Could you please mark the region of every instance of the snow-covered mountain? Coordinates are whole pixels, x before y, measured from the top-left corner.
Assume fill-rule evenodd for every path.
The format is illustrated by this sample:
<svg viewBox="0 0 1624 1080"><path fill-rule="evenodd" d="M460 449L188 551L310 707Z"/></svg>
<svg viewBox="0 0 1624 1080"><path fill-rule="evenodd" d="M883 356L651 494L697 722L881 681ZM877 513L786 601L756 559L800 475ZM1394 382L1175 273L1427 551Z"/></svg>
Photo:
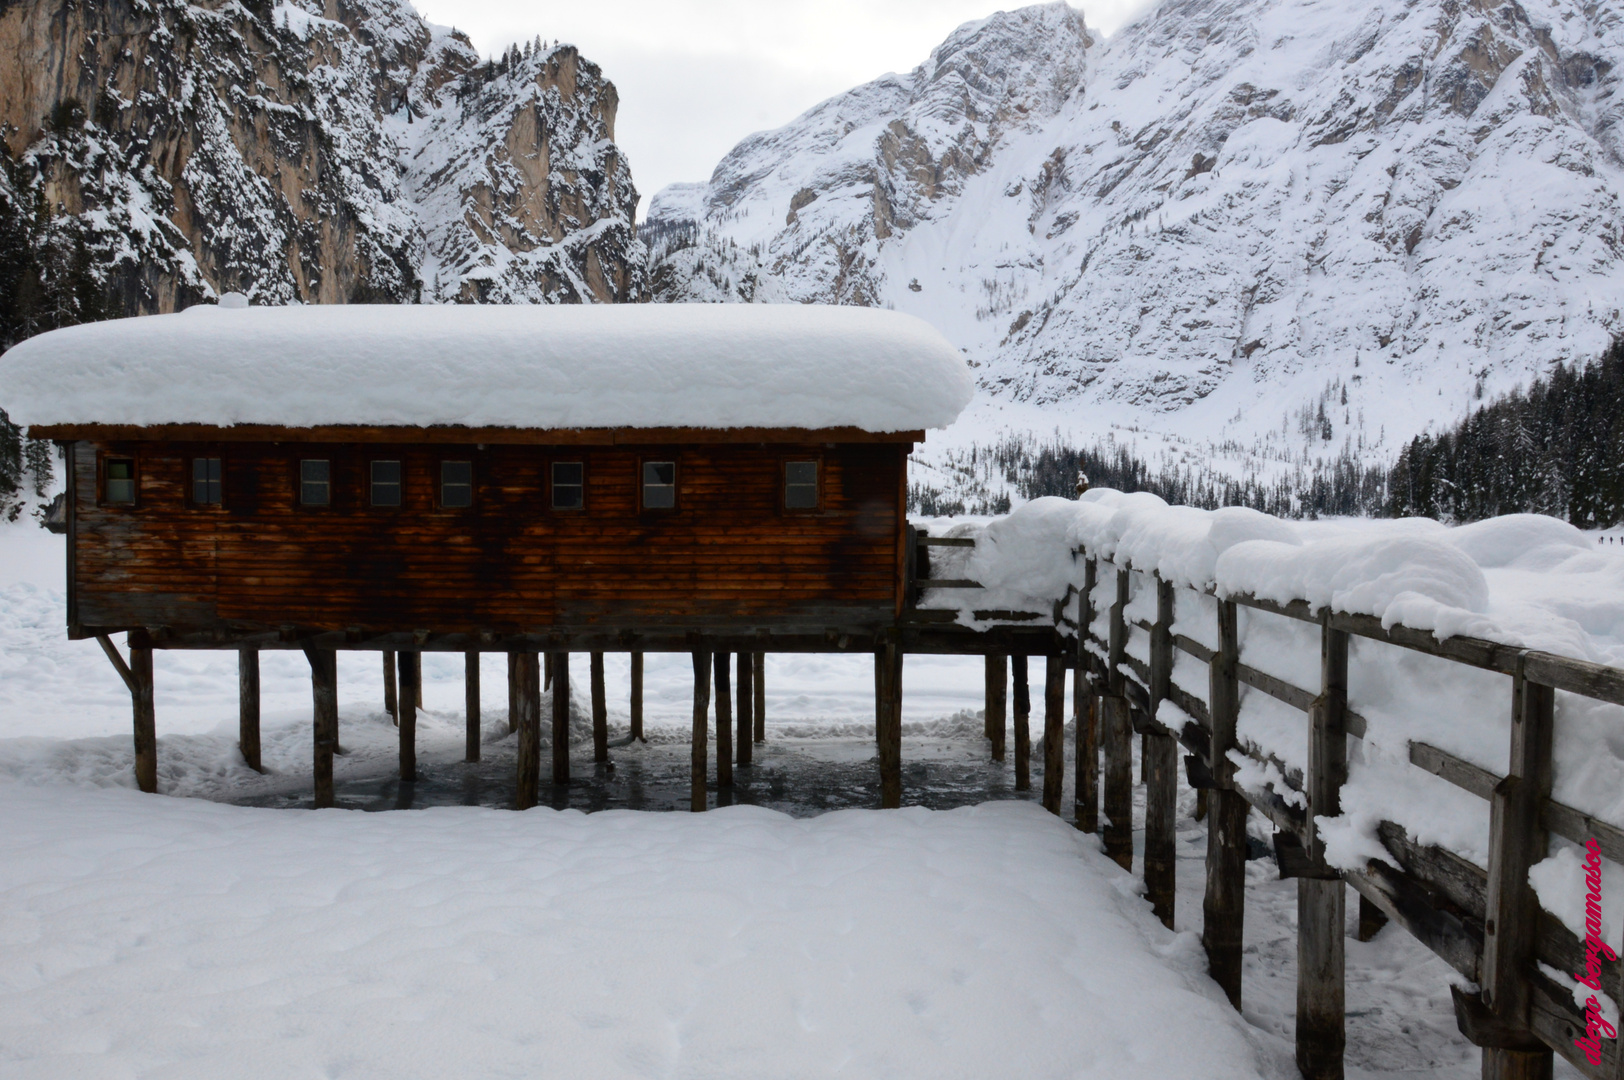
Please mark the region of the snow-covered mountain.
<svg viewBox="0 0 1624 1080"><path fill-rule="evenodd" d="M642 296L644 254L632 227L637 196L613 135L617 95L600 70L570 47L546 47L538 40L484 65L465 35L426 24L404 0L60 0L18 0L0 8L0 137L10 160L0 178L0 193L51 219L34 241L43 252L71 249L128 312L168 311L219 291L236 290L262 302L626 300Z"/></svg>
<svg viewBox="0 0 1624 1080"><path fill-rule="evenodd" d="M887 76L821 104L782 129L745 138L703 184L670 187L653 198L646 227L657 299L845 302L891 306L929 318L977 363L984 393L970 423L935 446L986 438L997 427L1137 439L1253 463L1339 453L1389 459L1400 440L1556 362L1593 357L1624 327L1622 97L1624 10L1616 0L1166 0L1108 39L1093 34L1064 3L1025 8L961 27L912 73Z"/></svg>

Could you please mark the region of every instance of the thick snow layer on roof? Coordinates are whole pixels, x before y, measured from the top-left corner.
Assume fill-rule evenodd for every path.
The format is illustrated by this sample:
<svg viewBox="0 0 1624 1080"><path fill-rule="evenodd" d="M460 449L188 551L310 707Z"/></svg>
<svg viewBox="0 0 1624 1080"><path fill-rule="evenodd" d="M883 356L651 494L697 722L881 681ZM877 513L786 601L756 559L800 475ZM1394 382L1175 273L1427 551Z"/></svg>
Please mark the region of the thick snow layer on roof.
<svg viewBox="0 0 1624 1080"><path fill-rule="evenodd" d="M922 319L883 310L802 305L424 306L334 306L230 309L202 305L181 313L75 326L29 339L0 357L0 405L22 424L396 425L550 428L693 427L855 428L883 433L945 427L969 401L974 388L962 356Z"/></svg>

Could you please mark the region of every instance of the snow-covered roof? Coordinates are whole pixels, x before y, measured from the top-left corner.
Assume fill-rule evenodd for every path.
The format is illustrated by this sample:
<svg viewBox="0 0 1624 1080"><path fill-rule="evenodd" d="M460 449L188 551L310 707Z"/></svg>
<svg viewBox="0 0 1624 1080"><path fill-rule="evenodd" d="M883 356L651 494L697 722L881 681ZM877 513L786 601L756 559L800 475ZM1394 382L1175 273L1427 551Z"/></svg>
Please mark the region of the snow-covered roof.
<svg viewBox="0 0 1624 1080"><path fill-rule="evenodd" d="M195 307L178 314L125 319L61 329L24 341L0 357L0 406L23 425L249 424L306 427L333 425L542 428L853 428L880 433L945 427L971 399L972 383L963 357L929 325L917 318L884 310L796 305L645 305L593 306L332 306L243 308Z"/></svg>

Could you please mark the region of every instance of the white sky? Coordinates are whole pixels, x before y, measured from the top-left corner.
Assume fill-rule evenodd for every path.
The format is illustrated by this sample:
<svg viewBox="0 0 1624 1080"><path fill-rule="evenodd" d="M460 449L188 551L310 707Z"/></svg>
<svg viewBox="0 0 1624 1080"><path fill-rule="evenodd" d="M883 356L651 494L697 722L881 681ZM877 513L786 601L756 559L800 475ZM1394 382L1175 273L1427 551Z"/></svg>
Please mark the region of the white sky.
<svg viewBox="0 0 1624 1080"><path fill-rule="evenodd" d="M748 133L782 125L823 99L885 73L912 69L959 24L997 11L995 0L580 0L414 0L429 21L458 27L486 54L498 53L511 43L540 37L576 44L585 57L601 65L620 93L616 140L628 156L645 210L649 196L670 182L706 179L720 158ZM1090 28L1110 34L1148 0L1084 0L1080 5Z"/></svg>

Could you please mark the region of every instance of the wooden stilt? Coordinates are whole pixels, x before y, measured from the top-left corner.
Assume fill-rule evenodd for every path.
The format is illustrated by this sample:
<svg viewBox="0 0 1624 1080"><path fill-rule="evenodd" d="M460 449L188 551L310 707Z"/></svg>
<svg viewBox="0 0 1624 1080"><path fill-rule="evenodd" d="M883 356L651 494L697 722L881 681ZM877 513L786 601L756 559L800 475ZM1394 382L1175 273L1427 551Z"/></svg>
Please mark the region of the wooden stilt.
<svg viewBox="0 0 1624 1080"><path fill-rule="evenodd" d="M731 657L727 651L718 651L713 654L717 760L716 775L719 788L731 787L733 783L732 731L733 727L730 663Z"/></svg>
<svg viewBox="0 0 1624 1080"><path fill-rule="evenodd" d="M590 687L593 722L594 762L601 764L609 762L606 693L604 669L604 653L593 651L590 655Z"/></svg>
<svg viewBox="0 0 1624 1080"><path fill-rule="evenodd" d="M1007 722L1008 657L1000 654L992 654L985 657L986 675L985 700L986 731L990 741L991 759L996 762L1004 762Z"/></svg>
<svg viewBox="0 0 1624 1080"><path fill-rule="evenodd" d="M261 703L259 651L252 647L244 647L239 650L239 749L247 766L257 772L263 772L261 757L260 707Z"/></svg>
<svg viewBox="0 0 1624 1080"><path fill-rule="evenodd" d="M874 677L875 725L874 729L876 749L880 744L883 727L886 696L884 686L886 660L883 647L875 650Z"/></svg>
<svg viewBox="0 0 1624 1080"><path fill-rule="evenodd" d="M644 653L634 651L630 656L630 726L629 733L632 738L645 742L643 718L643 695Z"/></svg>
<svg viewBox="0 0 1624 1080"><path fill-rule="evenodd" d="M1209 710L1212 728L1209 770L1217 787L1210 791L1202 938L1211 974L1237 1010L1241 1009L1246 831L1250 805L1233 786L1234 765L1226 756L1235 746L1239 703L1237 607L1232 601L1218 601L1218 645L1209 667Z"/></svg>
<svg viewBox="0 0 1624 1080"><path fill-rule="evenodd" d="M754 742L765 742L765 681L764 676L765 652L752 653L754 702L752 713L754 728Z"/></svg>
<svg viewBox="0 0 1624 1080"><path fill-rule="evenodd" d="M400 651L398 655L401 684L399 716L399 773L401 781L416 781L416 720L420 699L421 653L413 651Z"/></svg>
<svg viewBox="0 0 1624 1080"><path fill-rule="evenodd" d="M313 758L314 804L316 808L328 808L335 805L333 761L338 742L337 671L336 651L328 649L306 649L305 654L311 667L313 703Z"/></svg>
<svg viewBox="0 0 1624 1080"><path fill-rule="evenodd" d="M1345 1039L1344 945L1346 886L1340 877L1304 877L1298 878L1298 972L1296 1026L1296 1062L1305 1080L1342 1080ZM1347 774L1345 715L1347 706L1348 633L1333 629L1327 619L1322 631L1322 694L1310 713L1308 763L1304 778L1308 805L1308 843L1304 845L1313 864L1323 865L1323 846L1313 822L1318 818L1336 817L1340 812L1340 788Z"/></svg>
<svg viewBox="0 0 1624 1080"><path fill-rule="evenodd" d="M481 713L480 654L476 651L465 652L465 761L470 763L479 762L481 750Z"/></svg>
<svg viewBox="0 0 1624 1080"><path fill-rule="evenodd" d="M1101 746L1104 758L1103 809L1105 821L1103 835L1106 854L1129 871L1132 866L1132 729L1122 670L1125 652L1126 628L1124 613L1131 587L1127 569L1116 569L1116 598L1109 611L1108 693L1102 700L1101 725Z"/></svg>
<svg viewBox="0 0 1624 1080"><path fill-rule="evenodd" d="M552 660L552 769L554 786L562 789L570 783L570 743L569 724L570 688L569 653L565 652L548 653Z"/></svg>
<svg viewBox="0 0 1624 1080"><path fill-rule="evenodd" d="M537 653L509 653L510 682L513 690L513 711L518 734L515 809L524 810L537 806L539 798L540 760L540 668Z"/></svg>
<svg viewBox="0 0 1624 1080"><path fill-rule="evenodd" d="M1097 832L1099 824L1098 700L1087 674L1088 666L1087 636L1094 619L1092 594L1097 583L1097 561L1089 558L1085 565L1085 583L1078 599L1078 633L1073 695L1076 734L1074 800L1074 818L1076 827L1087 834Z"/></svg>
<svg viewBox="0 0 1624 1080"><path fill-rule="evenodd" d="M881 705L878 711L878 751L881 785L881 808L900 808L902 799L901 756L901 718L903 655L900 647L894 640L884 646L879 664Z"/></svg>
<svg viewBox="0 0 1624 1080"><path fill-rule="evenodd" d="M1174 585L1156 576L1157 616L1151 631L1149 705L1153 730L1144 739L1147 786L1144 871L1147 894L1155 914L1170 930L1174 924L1176 876L1177 742L1156 719L1161 702L1170 694L1173 657L1171 631L1174 615Z"/></svg>
<svg viewBox="0 0 1624 1080"><path fill-rule="evenodd" d="M521 718L520 703L520 676L523 653L507 653L508 721L508 735L519 731Z"/></svg>
<svg viewBox="0 0 1624 1080"><path fill-rule="evenodd" d="M1043 807L1057 816L1061 813L1064 775L1064 715L1066 664L1064 656L1050 655L1046 659L1045 697Z"/></svg>
<svg viewBox="0 0 1624 1080"><path fill-rule="evenodd" d="M393 722L398 725L398 698L395 650L382 650L384 689L384 698L385 710Z"/></svg>
<svg viewBox="0 0 1624 1080"><path fill-rule="evenodd" d="M707 652L696 651L692 655L694 674L694 691L691 760L691 812L704 812L707 806L706 788L708 757L708 727L710 704L711 655Z"/></svg>
<svg viewBox="0 0 1624 1080"><path fill-rule="evenodd" d="M753 654L742 652L737 655L737 715L735 749L737 765L746 766L752 764L754 727L752 716L754 700L753 678L754 672Z"/></svg>
<svg viewBox="0 0 1624 1080"><path fill-rule="evenodd" d="M1028 675L1028 661L1025 655L1011 655L1011 663L1013 686L1013 717L1015 761L1015 791L1030 791L1030 691Z"/></svg>

